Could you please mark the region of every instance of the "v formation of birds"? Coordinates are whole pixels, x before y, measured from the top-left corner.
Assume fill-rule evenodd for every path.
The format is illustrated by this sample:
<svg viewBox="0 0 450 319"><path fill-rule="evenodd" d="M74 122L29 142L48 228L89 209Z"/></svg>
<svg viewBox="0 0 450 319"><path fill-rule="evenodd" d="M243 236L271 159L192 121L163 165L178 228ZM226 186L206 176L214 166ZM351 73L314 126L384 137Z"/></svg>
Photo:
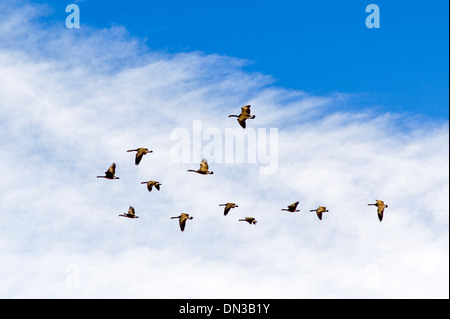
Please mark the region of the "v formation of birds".
<svg viewBox="0 0 450 319"><path fill-rule="evenodd" d="M229 115L229 117L236 117L238 122L244 130L246 127L246 119L255 119L255 115L251 115L250 112L251 105L246 105L241 108L241 113L238 115ZM215 173L209 170L209 166L207 161L204 157L201 162L198 170L189 169L188 172L194 172L203 175L211 175ZM144 155L154 152L146 148L138 148L136 149L127 150L127 152L136 152L135 159L135 166L139 165ZM191 220L194 218L186 213L182 213L178 216L171 217L171 219L178 219L180 230L184 232L187 220ZM376 206L379 220L381 223L384 213L384 209L389 206L382 201L377 199L375 203L368 204L368 206ZM97 178L114 179L120 179L115 175L116 165L117 164L113 163L104 174L104 176L97 176ZM145 182L141 182L141 184L146 184L149 192L151 192L154 186L159 192L161 183L157 181L150 180ZM280 210L293 213L301 211L298 208L299 201L297 201ZM120 215L118 216L135 219L140 217L136 215L134 206L130 206L128 212ZM228 202L224 204L219 204L219 206L224 206L224 216L227 216L231 209L239 206L235 203ZM318 218L322 221L322 214L330 211L324 206L320 206L316 209L309 210L312 212L316 212ZM244 221L254 226L258 221L253 217L246 217L238 220L239 221Z"/></svg>

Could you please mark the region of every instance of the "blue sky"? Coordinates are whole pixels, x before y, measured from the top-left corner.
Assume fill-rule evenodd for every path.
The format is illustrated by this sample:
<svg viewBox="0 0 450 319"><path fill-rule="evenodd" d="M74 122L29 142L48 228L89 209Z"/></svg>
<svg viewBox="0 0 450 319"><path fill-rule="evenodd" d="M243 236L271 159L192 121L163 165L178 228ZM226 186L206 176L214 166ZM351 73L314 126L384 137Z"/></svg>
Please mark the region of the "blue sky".
<svg viewBox="0 0 450 319"><path fill-rule="evenodd" d="M381 29L369 31L365 26L365 4L349 0L344 8L330 1L315 4L267 2L227 2L227 6L206 2L174 2L153 4L148 1L77 1L81 11L81 29L65 28L65 1L6 0L0 2L0 124L0 298L449 298L449 236L448 15L447 4L422 7L418 2L378 2L381 12ZM249 119L245 130L228 114L236 114L244 104L251 104L255 119ZM202 156L206 156L214 175L203 176L186 171L197 167ZM366 204L382 199L389 205L381 223L374 208ZM152 150L136 167L133 155L125 150L146 147ZM173 217L183 212L193 216L182 233ZM115 161L118 180L96 179ZM148 192L142 181L158 180L162 190ZM321 205L330 210L320 221L310 210ZM225 217L220 203L233 202L239 205ZM280 210L298 200L300 212L293 214ZM117 217L133 206L139 219ZM252 226L237 220L250 215L259 222Z"/></svg>
<svg viewBox="0 0 450 319"><path fill-rule="evenodd" d="M434 119L448 119L449 82L448 1L374 1L380 7L381 29L368 29L365 25L365 8L370 2L352 0L343 2L333 1L176 1L128 1L84 0L75 2L80 6L82 25L105 28L115 25L125 26L132 36L145 38L149 49L170 52L202 51L207 54L215 53L252 61L247 70L271 75L276 81L276 85L317 94L327 94L338 92L359 95L355 101L359 107L377 107L384 111L401 112L426 115ZM61 23L66 15L64 8L71 1L40 0L34 2L48 4L54 11L44 19L47 23Z"/></svg>

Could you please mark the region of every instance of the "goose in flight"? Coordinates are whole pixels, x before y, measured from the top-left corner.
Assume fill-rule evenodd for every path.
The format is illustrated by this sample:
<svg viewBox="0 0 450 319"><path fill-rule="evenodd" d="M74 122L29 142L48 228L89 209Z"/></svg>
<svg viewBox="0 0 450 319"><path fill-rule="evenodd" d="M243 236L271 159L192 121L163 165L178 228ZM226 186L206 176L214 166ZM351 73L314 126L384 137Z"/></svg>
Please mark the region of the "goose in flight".
<svg viewBox="0 0 450 319"><path fill-rule="evenodd" d="M245 129L246 127L246 120L249 119L254 119L255 117L255 115L250 115L251 111L250 110L251 105L246 105L241 108L241 113L238 115L229 115L229 117L237 117L237 120L241 127Z"/></svg>
<svg viewBox="0 0 450 319"><path fill-rule="evenodd" d="M295 212L299 212L301 210L297 210L297 206L299 203L298 201L294 203L286 207L289 207L286 209L280 209L283 211Z"/></svg>
<svg viewBox="0 0 450 319"><path fill-rule="evenodd" d="M239 206L234 203L228 203L224 204L219 204L219 206L225 206L224 211L224 216L226 216L229 212L231 209L232 208L238 207Z"/></svg>
<svg viewBox="0 0 450 319"><path fill-rule="evenodd" d="M112 164L105 173L105 176L97 176L97 178L115 179L119 179L119 177L115 176L115 171L116 165L117 164L113 163Z"/></svg>
<svg viewBox="0 0 450 319"><path fill-rule="evenodd" d="M189 169L188 172L196 172L196 173L204 175L212 174L215 172L207 170L209 169L209 168L207 160L204 158L203 158L200 164L200 168L197 170L195 170Z"/></svg>
<svg viewBox="0 0 450 319"><path fill-rule="evenodd" d="M193 218L194 217L190 217L189 214L183 213L181 213L181 215L175 217L171 217L171 219L179 219L179 223L181 231L184 231L186 223L186 222L188 219L192 220Z"/></svg>
<svg viewBox="0 0 450 319"><path fill-rule="evenodd" d="M130 206L128 212L125 214L120 214L118 215L122 217L133 218L139 218L139 217L135 215L135 210L133 206Z"/></svg>
<svg viewBox="0 0 450 319"><path fill-rule="evenodd" d="M245 221L249 223L250 225L255 224L258 222L254 217L245 217L245 219L239 219L239 221Z"/></svg>
<svg viewBox="0 0 450 319"><path fill-rule="evenodd" d="M368 204L368 206L377 206L377 209L378 217L380 221L381 222L383 218L384 213L384 209L389 207L387 206L389 205L385 204L382 200L376 200L376 203L374 204Z"/></svg>
<svg viewBox="0 0 450 319"><path fill-rule="evenodd" d="M329 210L325 209L327 208L323 206L319 206L318 208L314 210L310 210L310 212L314 212L314 211L316 212L319 219L322 220L322 213L324 212L328 212Z"/></svg>
<svg viewBox="0 0 450 319"><path fill-rule="evenodd" d="M160 188L160 184L161 186L162 184L156 181L149 181L145 182L141 182L141 184L147 184L148 191L151 192L153 187L154 186L159 192Z"/></svg>
<svg viewBox="0 0 450 319"><path fill-rule="evenodd" d="M138 149L128 150L127 151L127 152L131 152L135 151L137 152L135 158L135 165L139 165L139 164L141 161L143 156L148 153L152 153L153 151L146 148L136 148Z"/></svg>

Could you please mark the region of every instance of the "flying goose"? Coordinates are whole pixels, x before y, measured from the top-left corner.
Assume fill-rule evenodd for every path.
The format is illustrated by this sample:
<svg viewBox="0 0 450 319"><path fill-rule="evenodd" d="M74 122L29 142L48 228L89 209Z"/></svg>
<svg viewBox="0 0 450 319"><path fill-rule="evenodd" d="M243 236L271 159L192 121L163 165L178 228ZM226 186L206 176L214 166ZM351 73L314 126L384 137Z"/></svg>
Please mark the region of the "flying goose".
<svg viewBox="0 0 450 319"><path fill-rule="evenodd" d="M376 200L376 203L374 204L368 204L368 206L377 206L378 217L380 221L381 222L383 218L384 213L384 209L389 207L387 206L389 205L385 204L382 200Z"/></svg>
<svg viewBox="0 0 450 319"><path fill-rule="evenodd" d="M329 210L325 209L327 208L323 206L319 206L318 208L314 210L310 210L310 212L314 212L314 211L316 212L319 219L322 220L322 213L324 212L328 212Z"/></svg>
<svg viewBox="0 0 450 319"><path fill-rule="evenodd" d="M206 175L215 173L212 171L208 171L209 168L207 160L204 158L203 158L200 164L200 168L197 170L195 170L189 169L188 172L195 172L199 174Z"/></svg>
<svg viewBox="0 0 450 319"><path fill-rule="evenodd" d="M179 223L181 231L184 231L186 223L186 222L188 219L192 220L193 218L194 217L190 217L189 214L183 213L180 214L182 215L175 217L171 217L171 219L179 219Z"/></svg>
<svg viewBox="0 0 450 319"><path fill-rule="evenodd" d="M231 209L232 208L238 207L239 206L234 203L228 203L224 204L219 204L219 206L225 206L224 211L224 216L226 216L229 212Z"/></svg>
<svg viewBox="0 0 450 319"><path fill-rule="evenodd" d="M118 215L122 217L133 218L139 218L139 217L135 215L135 211L134 207L130 206L128 212L125 214L120 214Z"/></svg>
<svg viewBox="0 0 450 319"><path fill-rule="evenodd" d="M131 152L135 151L137 152L135 158L135 165L139 165L140 161L141 161L143 156L148 153L152 153L153 151L146 148L136 148L138 149L128 150L127 151L127 152Z"/></svg>
<svg viewBox="0 0 450 319"><path fill-rule="evenodd" d="M119 177L115 176L115 171L116 165L117 164L113 163L112 164L105 173L105 176L97 176L97 178L115 179L119 179Z"/></svg>
<svg viewBox="0 0 450 319"><path fill-rule="evenodd" d="M245 219L239 219L239 221L245 221L249 223L250 225L253 224L255 224L259 221L255 220L255 218L253 217L245 217Z"/></svg>
<svg viewBox="0 0 450 319"><path fill-rule="evenodd" d="M249 119L254 119L255 117L255 115L250 115L250 109L251 105L246 105L241 108L241 112L240 115L229 115L229 117L237 117L237 120L241 127L245 129L246 127L246 120Z"/></svg>
<svg viewBox="0 0 450 319"><path fill-rule="evenodd" d="M141 184L147 184L148 191L151 192L152 190L153 185L159 192L160 188L160 184L161 186L162 184L156 181L148 181L146 182L141 182Z"/></svg>
<svg viewBox="0 0 450 319"><path fill-rule="evenodd" d="M295 212L299 212L301 210L297 210L297 206L299 203L298 201L294 203L286 207L289 207L286 209L280 209L283 211Z"/></svg>

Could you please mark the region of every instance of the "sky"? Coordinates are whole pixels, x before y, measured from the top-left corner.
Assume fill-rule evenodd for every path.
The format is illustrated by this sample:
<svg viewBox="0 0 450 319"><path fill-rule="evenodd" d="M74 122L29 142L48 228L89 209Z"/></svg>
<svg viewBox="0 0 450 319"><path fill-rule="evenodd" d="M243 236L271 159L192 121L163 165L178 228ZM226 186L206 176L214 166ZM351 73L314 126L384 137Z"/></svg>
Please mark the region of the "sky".
<svg viewBox="0 0 450 319"><path fill-rule="evenodd" d="M107 28L113 25L125 26L130 35L143 38L150 49L165 52L186 52L199 51L208 54L218 54L244 59L251 63L245 69L271 75L279 86L318 94L343 93L362 95L360 106L379 107L381 111L401 112L424 115L440 119L448 119L448 105L449 54L448 1L438 0L431 4L419 0L381 1L376 2L380 9L380 29L368 29L365 24L367 3L358 0L340 1L272 1L268 0L228 1L127 1L82 0L77 2L80 7L83 25L99 28ZM61 24L67 15L64 8L71 1L43 0L36 2L48 4L53 12L44 18L46 23Z"/></svg>
<svg viewBox="0 0 450 319"><path fill-rule="evenodd" d="M448 3L441 1L431 4L419 1L379 2L380 29L367 29L365 6L360 1L303 3L259 1L217 3L130 1L126 6L117 1L72 1L80 7L80 28L66 28L65 1L8 0L0 4L0 195L0 298L449 298L449 239ZM248 103L256 117L248 120L244 131L230 114L236 114ZM154 152L145 156L138 167L134 165L134 155L125 150L146 146ZM207 157L213 175L203 176L186 171L197 168L202 157ZM381 198L389 205L380 223L375 208L368 205ZM96 179L115 161L119 180ZM193 216L182 233L174 219L183 211ZM161 190L149 192L141 182L152 179L162 182ZM239 204L225 217L219 204L228 202ZM118 218L132 205L140 219ZM312 210L321 205L330 209L320 221ZM299 200L299 213L288 213L280 210ZM255 226L237 220L251 215L259 221Z"/></svg>

